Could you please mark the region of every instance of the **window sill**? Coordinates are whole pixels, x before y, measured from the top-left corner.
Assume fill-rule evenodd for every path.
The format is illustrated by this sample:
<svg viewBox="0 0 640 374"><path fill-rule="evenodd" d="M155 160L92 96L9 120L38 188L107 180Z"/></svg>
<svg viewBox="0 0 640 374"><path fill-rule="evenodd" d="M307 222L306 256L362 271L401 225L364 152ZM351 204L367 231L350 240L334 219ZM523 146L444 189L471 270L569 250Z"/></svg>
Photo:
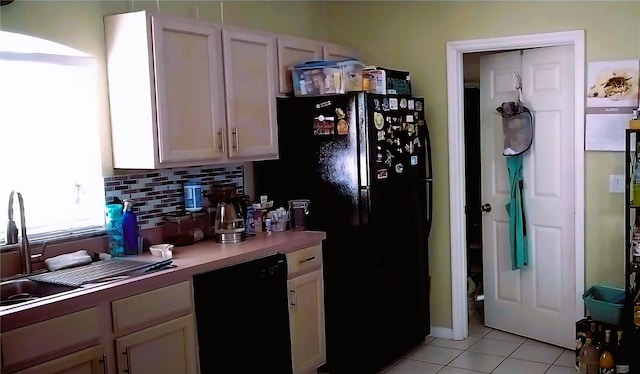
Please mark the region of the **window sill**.
<svg viewBox="0 0 640 374"><path fill-rule="evenodd" d="M87 228L86 230L73 232L74 233L64 232L51 233L34 235L32 237L28 237L30 246L42 246L45 242L48 245L57 244L89 238L103 236L107 234L106 230L102 227L98 227L94 228ZM20 242L16 244L5 244L0 241L0 253L15 251L20 249Z"/></svg>

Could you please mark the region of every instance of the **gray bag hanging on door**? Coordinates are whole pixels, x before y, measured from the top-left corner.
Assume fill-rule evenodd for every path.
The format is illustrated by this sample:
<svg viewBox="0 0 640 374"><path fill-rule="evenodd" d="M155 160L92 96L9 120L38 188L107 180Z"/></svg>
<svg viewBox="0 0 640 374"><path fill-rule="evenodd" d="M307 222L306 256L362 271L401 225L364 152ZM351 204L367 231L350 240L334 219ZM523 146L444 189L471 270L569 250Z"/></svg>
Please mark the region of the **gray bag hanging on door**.
<svg viewBox="0 0 640 374"><path fill-rule="evenodd" d="M530 110L522 104L522 101L516 102L504 102L501 106L496 109L502 116L504 141L503 152L503 156L512 156L521 154L525 152L531 147L533 139L533 117Z"/></svg>

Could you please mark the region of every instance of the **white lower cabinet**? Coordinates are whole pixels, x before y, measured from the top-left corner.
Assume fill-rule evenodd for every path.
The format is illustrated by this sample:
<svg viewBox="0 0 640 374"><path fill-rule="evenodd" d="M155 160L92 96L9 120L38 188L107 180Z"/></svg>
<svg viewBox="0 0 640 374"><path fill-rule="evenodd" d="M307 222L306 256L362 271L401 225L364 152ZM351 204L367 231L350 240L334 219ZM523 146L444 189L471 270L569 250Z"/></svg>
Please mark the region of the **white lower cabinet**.
<svg viewBox="0 0 640 374"><path fill-rule="evenodd" d="M317 245L286 254L289 277L287 283L289 294L289 312L293 374L300 374L315 373L317 368L326 362L325 339L324 304L321 245Z"/></svg>
<svg viewBox="0 0 640 374"><path fill-rule="evenodd" d="M15 373L19 370L23 373L51 374L56 373L104 373L103 348L100 344L100 310L96 306L86 309L40 322L30 324L20 328L4 332L0 336L2 350L1 373Z"/></svg>
<svg viewBox="0 0 640 374"><path fill-rule="evenodd" d="M16 374L104 374L108 374L106 356L104 352L104 348L100 345L92 347L60 357L18 372Z"/></svg>
<svg viewBox="0 0 640 374"><path fill-rule="evenodd" d="M126 374L154 374L161 373L184 374L197 374L197 362L194 329L194 316L190 314L136 332L119 338L115 339L118 373Z"/></svg>
<svg viewBox="0 0 640 374"><path fill-rule="evenodd" d="M289 314L291 335L293 370L294 374L315 372L318 367L324 364L326 358L325 349L323 293L322 270L317 270L292 279L287 282L290 293L290 305Z"/></svg>

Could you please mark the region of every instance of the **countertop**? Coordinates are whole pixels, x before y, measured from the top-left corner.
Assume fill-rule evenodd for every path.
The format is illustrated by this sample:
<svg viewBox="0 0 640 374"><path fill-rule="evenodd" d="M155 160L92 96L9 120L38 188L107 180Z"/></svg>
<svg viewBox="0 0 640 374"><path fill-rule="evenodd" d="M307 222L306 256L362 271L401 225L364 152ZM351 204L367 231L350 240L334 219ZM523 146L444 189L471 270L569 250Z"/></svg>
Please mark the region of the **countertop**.
<svg viewBox="0 0 640 374"><path fill-rule="evenodd" d="M326 236L325 232L303 231L283 231L270 234L258 233L242 242L234 244L219 244L212 240L199 242L192 245L174 248L172 262L176 267L121 280L84 287L57 295L0 309L0 327L2 332L97 305L103 303L184 281L190 280L193 275L244 262L275 253L286 253L321 243ZM146 252L140 257L152 257L150 253Z"/></svg>

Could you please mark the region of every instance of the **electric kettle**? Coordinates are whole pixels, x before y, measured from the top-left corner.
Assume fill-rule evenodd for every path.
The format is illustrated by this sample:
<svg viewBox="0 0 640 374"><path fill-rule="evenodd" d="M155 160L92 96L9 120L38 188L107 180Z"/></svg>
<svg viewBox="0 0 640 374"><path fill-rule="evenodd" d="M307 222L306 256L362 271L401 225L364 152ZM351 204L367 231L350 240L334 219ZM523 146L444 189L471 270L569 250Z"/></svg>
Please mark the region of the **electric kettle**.
<svg viewBox="0 0 640 374"><path fill-rule="evenodd" d="M214 238L217 243L237 243L245 240L245 226L247 209L246 204L241 197L227 197L217 203L214 230Z"/></svg>

